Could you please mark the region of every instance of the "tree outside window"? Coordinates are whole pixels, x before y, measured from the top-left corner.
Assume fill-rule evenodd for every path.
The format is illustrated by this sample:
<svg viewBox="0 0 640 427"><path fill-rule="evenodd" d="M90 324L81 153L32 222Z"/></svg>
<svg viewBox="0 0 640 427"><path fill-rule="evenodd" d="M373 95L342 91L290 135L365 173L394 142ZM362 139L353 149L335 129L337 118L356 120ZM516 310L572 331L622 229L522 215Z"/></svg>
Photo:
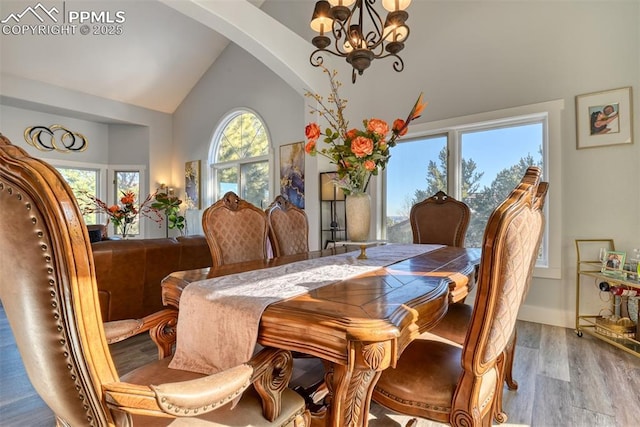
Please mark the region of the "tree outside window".
<svg viewBox="0 0 640 427"><path fill-rule="evenodd" d="M543 123L539 121L511 126L498 126L479 130L460 132L452 141L446 136L419 139L398 144L389 163L387 174L387 212L393 213L387 215L387 240L394 242L412 242L412 235L408 219L411 206L442 190L466 203L471 208L471 219L465 242L467 247L480 247L489 215L508 195L522 178L528 166L535 165L544 169L543 158ZM454 170L449 170L448 154L451 144L457 144L461 154L460 161L452 166ZM460 172L459 188L451 188L448 177ZM419 178L407 178L407 171L415 168L419 171ZM402 203L398 204L398 197L403 197Z"/></svg>
<svg viewBox="0 0 640 427"><path fill-rule="evenodd" d="M79 196L83 194L98 194L99 179L98 179L100 171L95 169L89 169L70 167L57 167L57 169L71 188L77 200L80 200ZM87 213L83 215L83 217L86 224L97 224L98 222L97 214L93 213Z"/></svg>

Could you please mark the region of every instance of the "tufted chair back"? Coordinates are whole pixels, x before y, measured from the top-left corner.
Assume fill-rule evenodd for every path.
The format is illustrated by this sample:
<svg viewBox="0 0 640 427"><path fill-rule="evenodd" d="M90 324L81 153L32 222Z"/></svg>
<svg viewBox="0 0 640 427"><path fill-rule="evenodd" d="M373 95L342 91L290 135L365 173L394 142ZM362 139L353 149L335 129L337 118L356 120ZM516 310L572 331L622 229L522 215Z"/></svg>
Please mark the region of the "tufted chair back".
<svg viewBox="0 0 640 427"><path fill-rule="evenodd" d="M146 317L139 322L134 319L102 324L92 254L87 230L71 189L53 167L29 155L0 134L0 253L0 297L29 378L35 390L55 414L58 426L75 427L153 426L186 425L217 427L247 425L267 427L302 427L310 425L310 417L302 397L287 387L292 373L292 357L289 351L265 347L247 362L209 376L167 367L171 359L167 350L158 360L138 367L120 378L112 361L108 344L149 329L143 325L153 317L160 321L153 331L152 338L165 333L172 335L171 324L175 325L175 311L168 309Z"/></svg>
<svg viewBox="0 0 640 427"><path fill-rule="evenodd" d="M515 327L518 311L528 288L537 256L543 229L543 216L536 198L538 191L540 173L538 168L530 167L521 182L501 205L496 208L489 219L485 232L476 301L469 331L463 352L463 365L470 373L479 374L485 373L505 348Z"/></svg>
<svg viewBox="0 0 640 427"><path fill-rule="evenodd" d="M451 197L439 190L436 194L412 206L410 213L410 220L413 236L413 243L426 244L440 244L452 246L463 247L466 233L470 219L470 209L466 204Z"/></svg>
<svg viewBox="0 0 640 427"><path fill-rule="evenodd" d="M308 252L309 251L308 236L309 225L306 213L292 204L282 196L278 195L272 204L266 209L267 219L269 230L269 236L274 256L278 256L291 255Z"/></svg>
<svg viewBox="0 0 640 427"><path fill-rule="evenodd" d="M476 426L490 425L503 380L504 370L504 352L514 332L517 314L530 282L542 235L544 217L541 209L548 185L540 182L541 170L536 167L530 167L518 185L492 213L485 229L475 302L463 346L439 340L422 339L412 342L402 354L396 368L384 371L376 385L372 399L396 411L456 425Z"/></svg>
<svg viewBox="0 0 640 427"><path fill-rule="evenodd" d="M268 229L265 212L246 201L241 199L233 192L227 192L223 197L204 211L202 220L203 230L212 255L213 267L228 264L267 258L267 241Z"/></svg>

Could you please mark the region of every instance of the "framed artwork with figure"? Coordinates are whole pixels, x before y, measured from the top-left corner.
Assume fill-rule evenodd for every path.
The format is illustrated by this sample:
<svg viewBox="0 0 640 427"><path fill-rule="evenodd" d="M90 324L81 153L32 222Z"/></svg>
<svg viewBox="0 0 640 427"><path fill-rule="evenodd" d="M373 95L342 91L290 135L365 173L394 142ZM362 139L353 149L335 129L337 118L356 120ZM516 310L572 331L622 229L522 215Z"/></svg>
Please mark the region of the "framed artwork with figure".
<svg viewBox="0 0 640 427"><path fill-rule="evenodd" d="M200 184L200 160L185 162L185 189L187 209L201 209Z"/></svg>
<svg viewBox="0 0 640 427"><path fill-rule="evenodd" d="M305 156L304 143L303 141L280 146L280 192L287 200L300 209L304 209L305 205L305 191L304 168Z"/></svg>
<svg viewBox="0 0 640 427"><path fill-rule="evenodd" d="M633 140L633 133L632 124L633 120L632 99L632 88L627 86L622 88L585 94L576 96L576 121L577 149L623 144L631 144Z"/></svg>

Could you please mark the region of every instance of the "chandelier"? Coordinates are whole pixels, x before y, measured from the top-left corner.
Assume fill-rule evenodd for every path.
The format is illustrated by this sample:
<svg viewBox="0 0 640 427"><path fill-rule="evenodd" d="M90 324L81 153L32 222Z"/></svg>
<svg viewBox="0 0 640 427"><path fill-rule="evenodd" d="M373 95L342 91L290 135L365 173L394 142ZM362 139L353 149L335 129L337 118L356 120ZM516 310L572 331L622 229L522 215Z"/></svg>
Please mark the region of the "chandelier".
<svg viewBox="0 0 640 427"><path fill-rule="evenodd" d="M388 12L384 23L374 7L376 0L323 0L316 3L310 25L313 30L320 33L312 39L312 43L317 49L313 51L310 57L311 64L317 67L323 64L322 54L326 52L346 59L353 67L352 76L352 83L356 82L356 72L360 75L369 67L373 59L379 59L391 56L395 58L393 65L394 70L400 73L404 68L404 62L398 54L404 47L404 41L409 37L409 28L405 23L408 18L408 14L405 10L412 0L381 0L382 5ZM365 23L365 12L371 22ZM328 35L333 36L333 40Z"/></svg>

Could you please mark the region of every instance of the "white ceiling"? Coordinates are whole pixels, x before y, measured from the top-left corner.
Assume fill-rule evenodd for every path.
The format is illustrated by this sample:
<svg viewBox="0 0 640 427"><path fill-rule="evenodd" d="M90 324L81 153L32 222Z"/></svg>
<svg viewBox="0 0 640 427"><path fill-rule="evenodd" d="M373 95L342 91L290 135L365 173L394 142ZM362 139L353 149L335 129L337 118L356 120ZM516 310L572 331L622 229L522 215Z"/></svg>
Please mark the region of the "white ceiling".
<svg viewBox="0 0 640 427"><path fill-rule="evenodd" d="M0 5L0 21L6 19L12 14L21 14L28 6L35 7L40 3L49 11L55 6L60 13L51 12L59 21L72 10L108 11L115 17L116 11L124 11L125 20L121 25L122 35L80 35L80 24L73 35L0 35L0 73L41 82L166 113L173 113L188 93L229 43L225 37L157 0L112 1L108 0L77 1L71 0L1 0ZM35 16L29 12L20 18L19 24L40 24ZM265 0L248 0L259 7ZM45 16L45 25L54 22ZM224 1L246 1L242 0L219 0Z"/></svg>

